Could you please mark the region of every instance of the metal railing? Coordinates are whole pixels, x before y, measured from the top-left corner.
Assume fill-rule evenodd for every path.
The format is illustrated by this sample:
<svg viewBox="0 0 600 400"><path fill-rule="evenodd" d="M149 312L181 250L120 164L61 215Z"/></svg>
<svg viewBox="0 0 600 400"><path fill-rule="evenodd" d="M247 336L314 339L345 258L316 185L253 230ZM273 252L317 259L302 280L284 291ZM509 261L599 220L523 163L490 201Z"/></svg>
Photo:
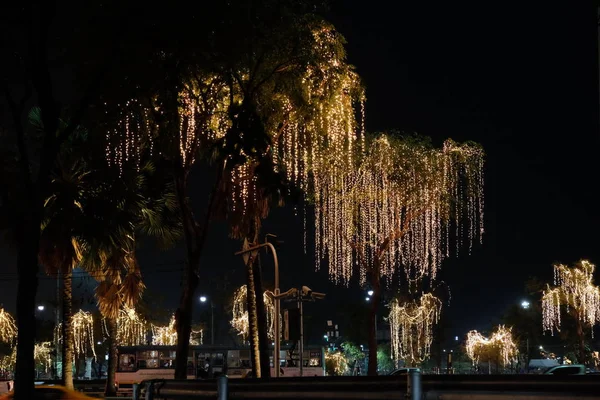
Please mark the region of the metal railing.
<svg viewBox="0 0 600 400"><path fill-rule="evenodd" d="M156 380L144 381L134 389L134 400L188 399L192 400L209 399L227 400L250 399L277 399L288 400L311 399L365 399L376 400L399 399L414 400L467 399L526 399L530 400L583 398L588 399L600 399L600 376L590 376L490 375L421 375L420 371L414 371L407 376L349 377L309 377L258 379L229 379L225 376L208 380Z"/></svg>

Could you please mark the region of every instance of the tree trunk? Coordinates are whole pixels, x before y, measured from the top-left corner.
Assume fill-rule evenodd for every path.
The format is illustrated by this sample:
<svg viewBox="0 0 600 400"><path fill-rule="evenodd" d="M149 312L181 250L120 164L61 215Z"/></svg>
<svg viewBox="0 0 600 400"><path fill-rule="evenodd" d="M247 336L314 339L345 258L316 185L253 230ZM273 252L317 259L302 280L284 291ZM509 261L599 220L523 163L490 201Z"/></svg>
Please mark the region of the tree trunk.
<svg viewBox="0 0 600 400"><path fill-rule="evenodd" d="M62 312L63 316L62 327L63 344L62 342L63 365L62 384L69 389L74 390L73 377L73 368L74 346L73 327L71 322L72 316L72 270L70 269L63 271L63 295Z"/></svg>
<svg viewBox="0 0 600 400"><path fill-rule="evenodd" d="M247 279L247 304L249 328L249 340L251 349L252 365L252 372L254 378L262 378L262 366L260 358L260 346L258 328L257 303L257 299L253 264L256 262L251 257L246 265Z"/></svg>
<svg viewBox="0 0 600 400"><path fill-rule="evenodd" d="M182 169L178 169L175 178L178 201L181 213L186 247L186 259L182 279L182 291L179 306L175 312L177 337L175 367L175 379L187 379L188 360L194 295L199 283L197 272L200 259L202 237L195 221L194 216L186 195L187 183L186 172Z"/></svg>
<svg viewBox="0 0 600 400"><path fill-rule="evenodd" d="M268 328L267 324L266 313L263 294L264 290L262 283L262 275L260 259L259 255L253 263L253 268L254 282L256 294L257 334L258 332L259 350L259 356L261 368L261 378L270 378L270 370L269 341L267 332ZM274 365L275 368L279 367Z"/></svg>
<svg viewBox="0 0 600 400"><path fill-rule="evenodd" d="M113 397L117 394L115 378L118 361L117 344L116 338L117 336L117 324L116 319L108 318L106 319L108 331L108 354L107 377L104 397Z"/></svg>
<svg viewBox="0 0 600 400"><path fill-rule="evenodd" d="M25 221L23 232L23 241L19 245L17 261L18 278L17 307L17 324L18 332L17 355L15 373L15 399L24 400L33 399L35 362L34 363L35 327L35 306L38 283L38 260L40 229L40 220L32 217L33 221Z"/></svg>
<svg viewBox="0 0 600 400"><path fill-rule="evenodd" d="M580 359L578 360L580 364L586 364L585 338L584 329L583 324L578 315L577 318L577 331L578 339L579 353L579 357Z"/></svg>
<svg viewBox="0 0 600 400"><path fill-rule="evenodd" d="M369 349L368 372L369 376L377 376L377 343L376 320L379 302L381 297L380 274L380 263L378 258L375 258L369 274L371 283L371 290L373 290L373 294L371 297L371 306L369 318Z"/></svg>

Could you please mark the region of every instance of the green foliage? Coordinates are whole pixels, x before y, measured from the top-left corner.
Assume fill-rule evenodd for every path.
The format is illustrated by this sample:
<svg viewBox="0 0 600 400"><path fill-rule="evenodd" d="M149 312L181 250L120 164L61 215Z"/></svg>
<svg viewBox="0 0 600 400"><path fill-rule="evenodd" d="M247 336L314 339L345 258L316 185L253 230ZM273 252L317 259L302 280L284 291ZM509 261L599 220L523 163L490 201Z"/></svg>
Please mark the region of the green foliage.
<svg viewBox="0 0 600 400"><path fill-rule="evenodd" d="M395 368L395 364L391 356L390 344L382 344L378 346L377 353L377 357L378 375L386 375L392 372Z"/></svg>

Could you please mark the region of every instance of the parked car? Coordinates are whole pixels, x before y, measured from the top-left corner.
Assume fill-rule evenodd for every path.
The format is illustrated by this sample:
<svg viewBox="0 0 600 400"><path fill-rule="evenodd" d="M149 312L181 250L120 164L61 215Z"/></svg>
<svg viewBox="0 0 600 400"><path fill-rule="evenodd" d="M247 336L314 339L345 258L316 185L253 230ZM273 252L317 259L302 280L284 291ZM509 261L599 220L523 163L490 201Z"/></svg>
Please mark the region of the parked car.
<svg viewBox="0 0 600 400"><path fill-rule="evenodd" d="M544 375L548 374L549 375L586 375L586 369L584 365L578 364L565 364L561 365L554 366L550 368L543 373Z"/></svg>
<svg viewBox="0 0 600 400"><path fill-rule="evenodd" d="M84 395L83 393L68 389L66 387L58 385L36 385L34 391L34 397L30 400L89 400L95 398ZM11 391L0 397L0 400L12 400L15 392Z"/></svg>
<svg viewBox="0 0 600 400"><path fill-rule="evenodd" d="M414 370L419 371L419 368L405 367L407 368L400 368L395 370L388 375L406 375L410 372L408 371Z"/></svg>

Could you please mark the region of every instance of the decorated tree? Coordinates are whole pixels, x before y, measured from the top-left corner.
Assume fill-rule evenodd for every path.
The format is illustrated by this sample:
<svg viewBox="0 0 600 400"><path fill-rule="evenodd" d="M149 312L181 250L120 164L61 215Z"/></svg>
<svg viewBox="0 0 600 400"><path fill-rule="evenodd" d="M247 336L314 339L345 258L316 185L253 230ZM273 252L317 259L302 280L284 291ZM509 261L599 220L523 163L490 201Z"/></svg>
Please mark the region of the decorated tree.
<svg viewBox="0 0 600 400"><path fill-rule="evenodd" d="M250 332L249 322L248 303L247 299L248 295L247 285L243 285L235 291L233 300L231 325L245 341L248 337ZM267 291L263 295L263 302L266 308L267 324L267 331L269 339L274 340L274 315L275 317L274 301Z"/></svg>
<svg viewBox="0 0 600 400"><path fill-rule="evenodd" d="M576 322L580 363L586 363L585 340L585 327L592 327L600 322L600 287L593 285L593 275L596 267L587 260L582 260L571 268L562 264L554 264L554 287L548 286L543 293L542 302L543 326L544 331L560 331L561 325L561 313L563 309L574 318Z"/></svg>
<svg viewBox="0 0 600 400"><path fill-rule="evenodd" d="M245 1L215 2L200 11L187 7L181 14L172 9L177 29L149 29L157 35L157 46L139 59L144 59L143 75L132 74L132 79L154 77L136 85L131 94L139 100L123 101L118 104L136 109L134 118L127 110L119 121L108 129L109 157L111 164L121 169L124 162L136 167L137 148L141 142L152 148L160 148L159 155L171 169L177 192L186 245L186 259L180 304L176 312L176 324L179 338L177 346L176 378L185 378L193 299L200 271L200 258L210 218L217 216L226 217L230 224L232 236L252 244L258 241L261 220L266 217L271 206L280 203L292 186L311 192L321 190L321 179L315 179L327 170L342 168L351 162L355 147L361 143L356 133L362 131L356 121L363 95L357 76L346 61L342 38L333 27L314 13L315 7L312 1L261 2L245 12L248 5ZM249 325L253 358L254 376L269 375L268 342L266 332L257 328L266 326L261 296L251 296L263 291L259 268L254 259L247 266ZM188 197L188 178L191 168L204 154L214 159L216 176L204 218L197 218L192 211ZM189 45L182 53L173 49L168 38L174 32ZM186 35L180 32L182 14L189 18L194 34Z"/></svg>
<svg viewBox="0 0 600 400"><path fill-rule="evenodd" d="M391 356L397 364L400 359L404 359L409 366L417 366L428 358L431 345L433 338L433 329L439 320L442 304L440 300L431 294L428 293L421 296L419 300L402 303L398 299L394 299L389 305L390 309L389 320L391 332Z"/></svg>
<svg viewBox="0 0 600 400"><path fill-rule="evenodd" d="M177 336L175 316L173 314L167 326L161 326L153 324L151 325L152 333L152 345L177 345ZM193 329L192 327L189 343L191 345L201 345L203 342L203 329Z"/></svg>
<svg viewBox="0 0 600 400"><path fill-rule="evenodd" d="M483 231L483 151L478 145L471 143L460 144L448 139L441 148L435 148L428 140L415 137L381 134L369 140L363 153L355 159L355 166L340 173L328 172L319 177L322 190L315 194L316 244L317 260L327 257L330 278L335 282L347 285L356 273L361 285L369 284L373 292L369 328L369 353L376 354L375 316L381 296L382 277L390 279L403 268L409 292L414 290L425 276L434 281L442 261L466 242L470 251L474 242L481 239ZM377 374L376 357L369 357L369 375Z"/></svg>
<svg viewBox="0 0 600 400"><path fill-rule="evenodd" d="M492 362L499 366L506 366L517 359L518 351L518 347L512 335L512 328L507 328L503 325L499 325L489 338L484 336L475 330L468 332L467 336L466 347L467 354L472 361L473 365L477 365L481 362L487 362L490 369Z"/></svg>

